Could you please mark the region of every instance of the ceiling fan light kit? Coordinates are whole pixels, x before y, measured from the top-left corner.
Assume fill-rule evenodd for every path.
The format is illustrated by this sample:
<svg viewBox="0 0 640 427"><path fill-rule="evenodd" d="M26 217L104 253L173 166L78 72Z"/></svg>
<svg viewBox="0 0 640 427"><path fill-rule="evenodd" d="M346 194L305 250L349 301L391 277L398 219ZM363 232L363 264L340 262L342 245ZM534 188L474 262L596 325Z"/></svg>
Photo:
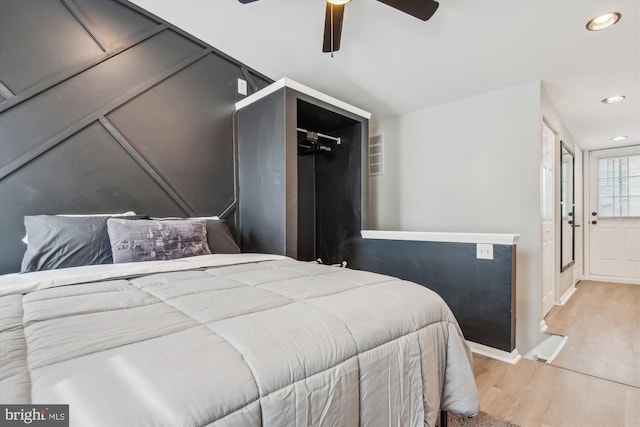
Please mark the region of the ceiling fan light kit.
<svg viewBox="0 0 640 427"><path fill-rule="evenodd" d="M342 28L344 15L344 7L352 0L326 0L325 20L323 42L323 52L333 54L340 49ZM412 0L377 0L380 2L410 15L423 21L428 20L438 10L439 2L432 0L424 0L420 1Z"/></svg>
<svg viewBox="0 0 640 427"><path fill-rule="evenodd" d="M332 2L339 0L327 1L325 13L325 18L323 42L323 52L330 52L332 57L334 52L340 49L342 25L344 14L345 3L339 4Z"/></svg>
<svg viewBox="0 0 640 427"><path fill-rule="evenodd" d="M342 25L344 14L344 7L352 0L326 0L325 20L323 42L323 51L332 54L340 49ZM377 0L380 2L412 16L423 21L430 19L437 10L439 6L438 2L434 0ZM237 0L244 5L258 0Z"/></svg>

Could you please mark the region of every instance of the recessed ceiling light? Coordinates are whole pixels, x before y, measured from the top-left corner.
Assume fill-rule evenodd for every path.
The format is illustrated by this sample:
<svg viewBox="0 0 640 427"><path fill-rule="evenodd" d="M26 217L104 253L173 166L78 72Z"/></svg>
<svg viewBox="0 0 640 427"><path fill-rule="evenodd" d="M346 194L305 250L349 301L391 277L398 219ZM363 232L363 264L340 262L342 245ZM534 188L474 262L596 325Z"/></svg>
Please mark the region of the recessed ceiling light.
<svg viewBox="0 0 640 427"><path fill-rule="evenodd" d="M587 23L586 28L591 31L598 31L606 28L617 23L620 19L622 15L618 12L611 12L599 16L592 19Z"/></svg>
<svg viewBox="0 0 640 427"><path fill-rule="evenodd" d="M611 138L612 141L620 141L624 140L628 138L627 136L616 136Z"/></svg>
<svg viewBox="0 0 640 427"><path fill-rule="evenodd" d="M617 95L609 97L602 99L601 101L602 103L607 104L611 104L619 102L625 99L625 96L621 95Z"/></svg>

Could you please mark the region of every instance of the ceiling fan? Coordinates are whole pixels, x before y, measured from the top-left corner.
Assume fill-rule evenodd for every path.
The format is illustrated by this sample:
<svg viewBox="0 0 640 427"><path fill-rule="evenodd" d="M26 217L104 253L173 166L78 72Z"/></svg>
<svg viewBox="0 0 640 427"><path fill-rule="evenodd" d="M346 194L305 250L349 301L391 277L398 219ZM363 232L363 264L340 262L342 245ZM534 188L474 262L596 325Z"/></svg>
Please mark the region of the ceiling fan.
<svg viewBox="0 0 640 427"><path fill-rule="evenodd" d="M352 0L326 0L326 6L323 45L323 52L329 52L332 54L340 49L342 26L345 5ZM423 21L426 21L431 18L438 8L439 4L436 0L377 0L380 2L406 13ZM238 0L240 3L247 4L258 0Z"/></svg>

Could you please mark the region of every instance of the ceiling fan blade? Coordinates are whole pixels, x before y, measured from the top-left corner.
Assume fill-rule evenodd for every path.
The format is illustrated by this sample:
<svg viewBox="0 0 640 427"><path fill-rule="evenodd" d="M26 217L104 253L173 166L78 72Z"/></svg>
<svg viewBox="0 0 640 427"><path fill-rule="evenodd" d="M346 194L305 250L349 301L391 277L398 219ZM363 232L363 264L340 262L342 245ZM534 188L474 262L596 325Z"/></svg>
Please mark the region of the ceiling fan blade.
<svg viewBox="0 0 640 427"><path fill-rule="evenodd" d="M434 0L378 0L378 1L390 6L417 18L423 21L430 19L439 7L439 3Z"/></svg>
<svg viewBox="0 0 640 427"><path fill-rule="evenodd" d="M327 2L326 7L323 44L323 52L334 52L340 49L341 36L344 11L344 5L335 5ZM331 12L333 9L333 26L331 19ZM333 46L332 43L332 35L333 37Z"/></svg>

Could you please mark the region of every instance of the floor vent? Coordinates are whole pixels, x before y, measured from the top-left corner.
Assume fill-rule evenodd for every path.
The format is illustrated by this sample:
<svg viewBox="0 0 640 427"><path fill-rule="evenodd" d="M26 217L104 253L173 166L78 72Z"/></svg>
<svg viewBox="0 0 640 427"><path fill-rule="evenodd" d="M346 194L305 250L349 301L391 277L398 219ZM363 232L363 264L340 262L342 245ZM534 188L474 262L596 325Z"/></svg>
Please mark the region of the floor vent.
<svg viewBox="0 0 640 427"><path fill-rule="evenodd" d="M384 154L383 145L383 140L382 135L376 135L369 138L368 155L368 172L369 176L382 175L384 171L383 152Z"/></svg>

